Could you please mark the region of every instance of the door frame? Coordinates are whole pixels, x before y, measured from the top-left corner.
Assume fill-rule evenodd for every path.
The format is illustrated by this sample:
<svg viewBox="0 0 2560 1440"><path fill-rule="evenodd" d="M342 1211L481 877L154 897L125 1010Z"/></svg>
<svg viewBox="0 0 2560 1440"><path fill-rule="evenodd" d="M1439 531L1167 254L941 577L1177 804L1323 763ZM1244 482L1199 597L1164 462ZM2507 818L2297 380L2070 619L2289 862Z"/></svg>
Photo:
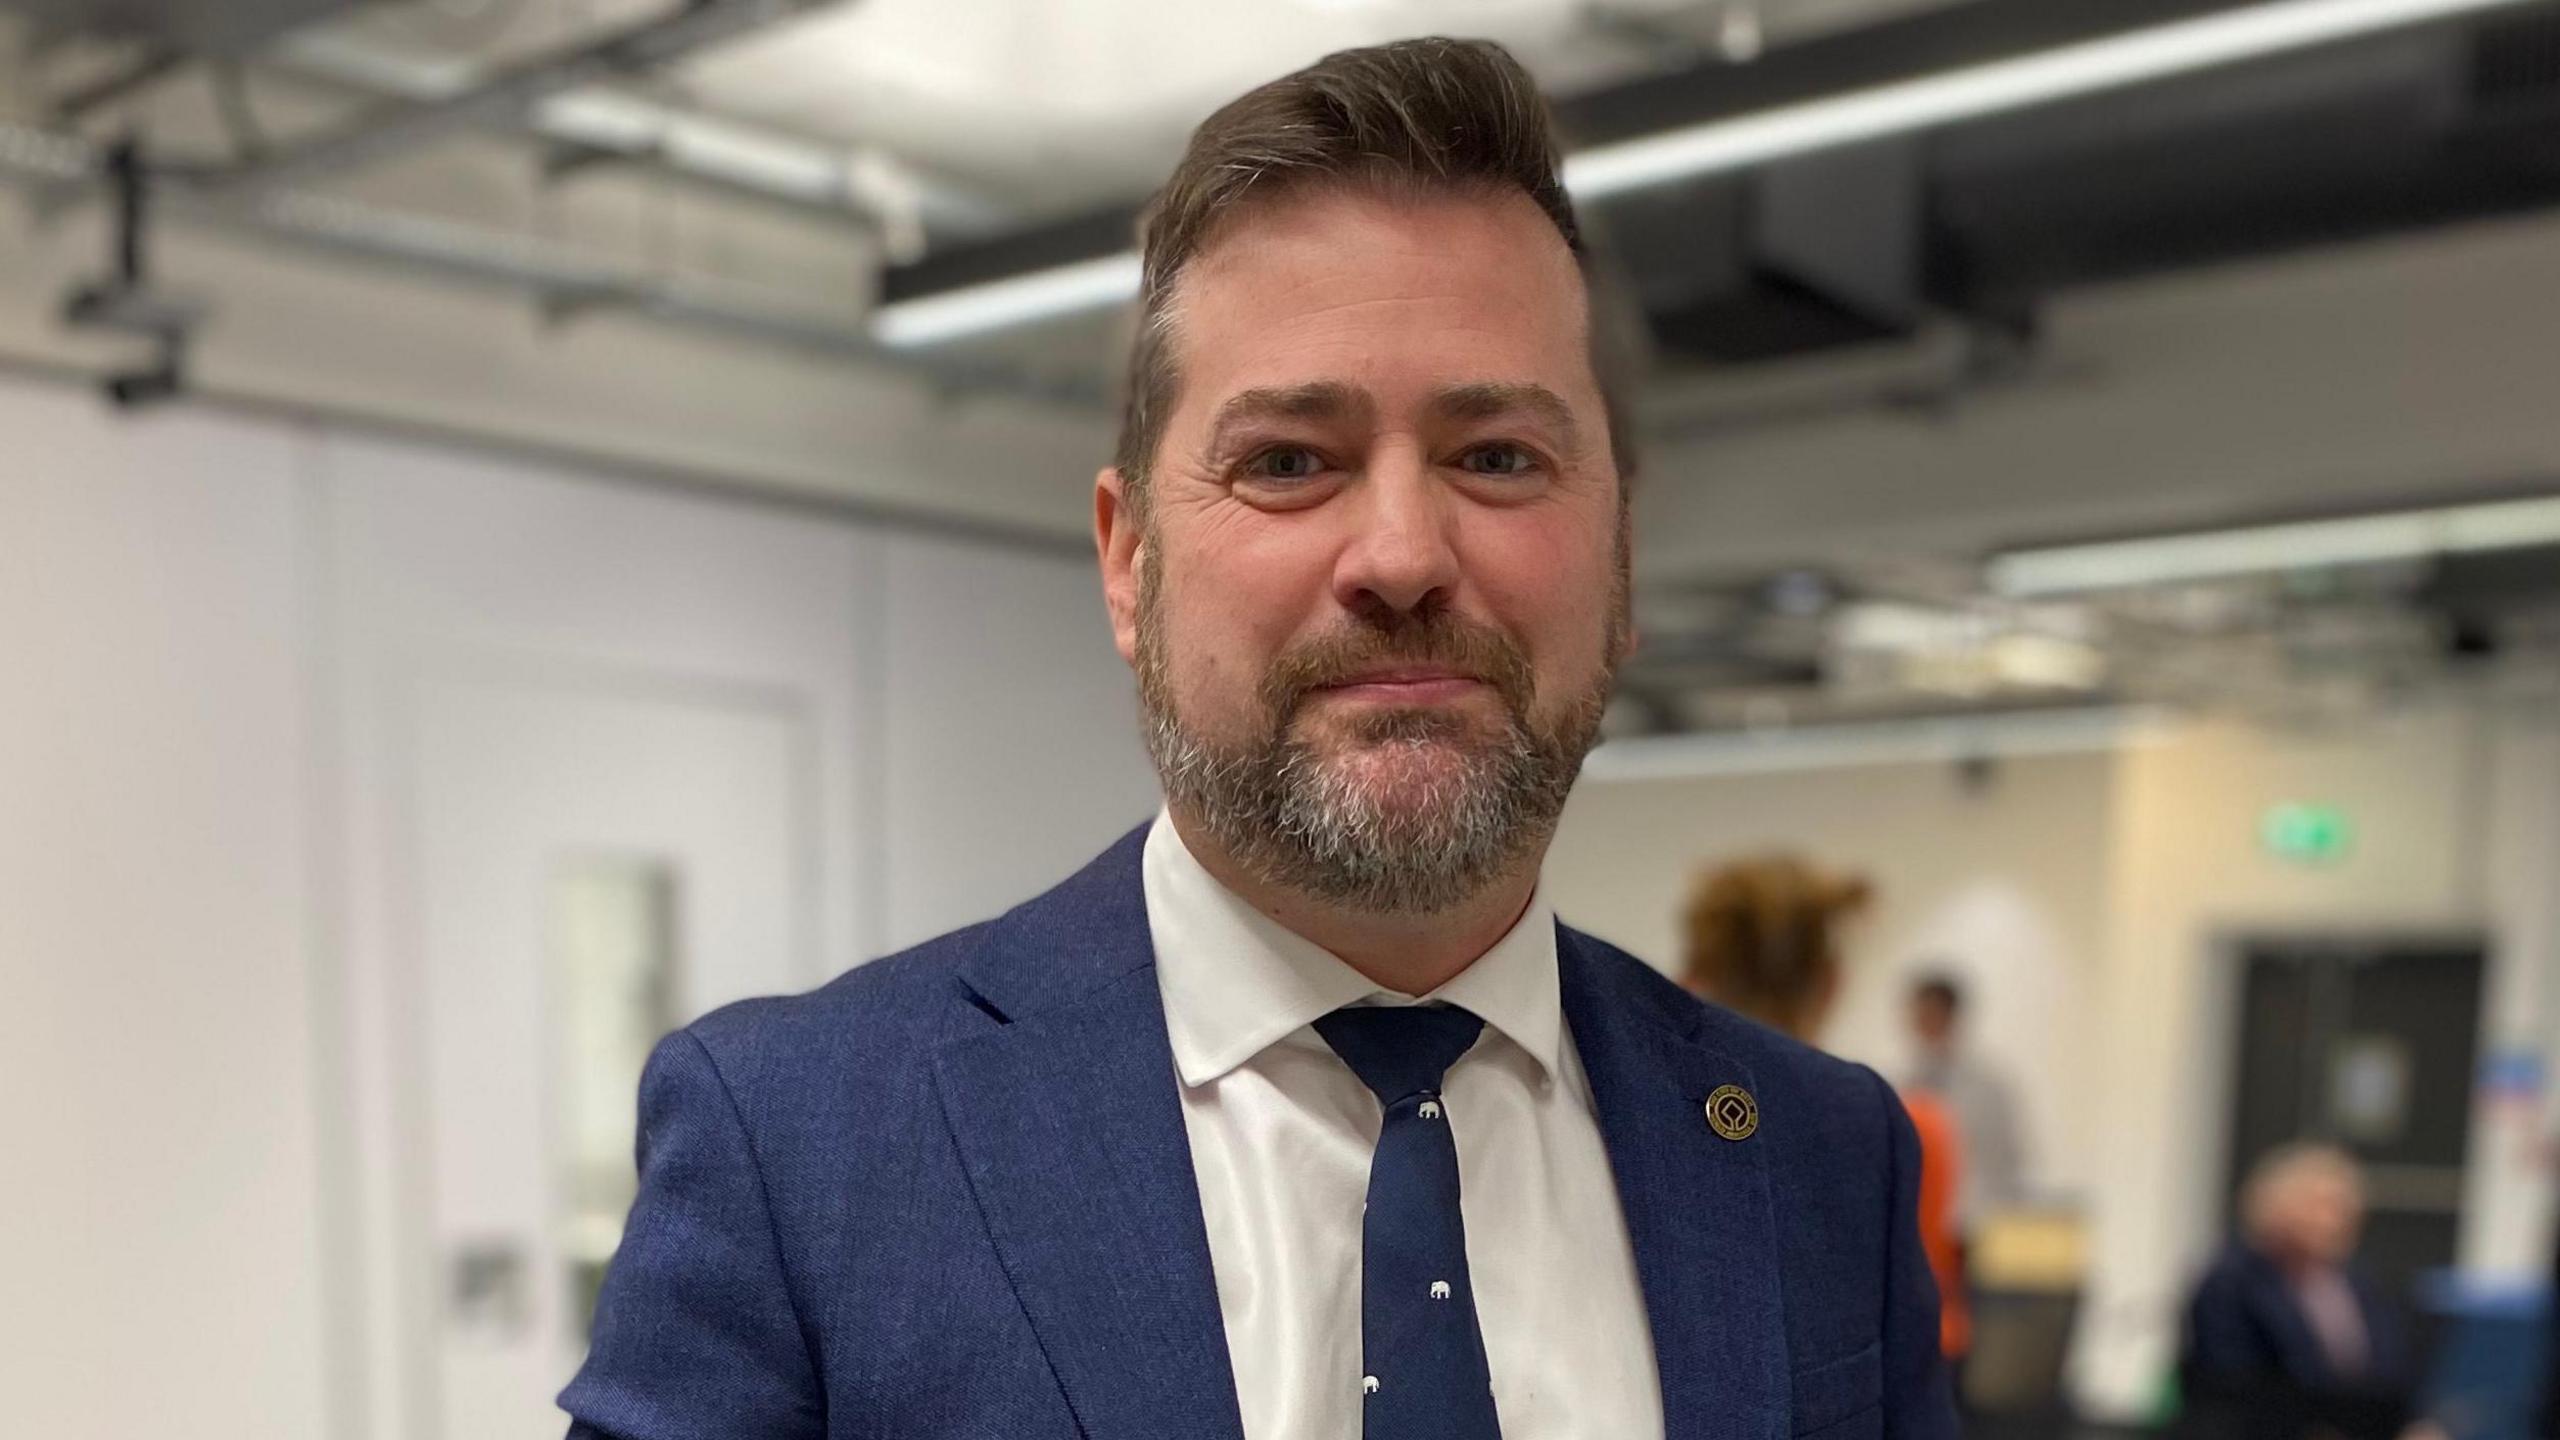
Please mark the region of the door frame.
<svg viewBox="0 0 2560 1440"><path fill-rule="evenodd" d="M335 1226L344 1236L364 1334L336 1337L360 1394L350 1408L386 1431L381 1440L444 1440L440 1345L443 1276L437 1241L427 1013L427 919L422 895L425 810L417 779L424 756L423 715L433 691L452 684L481 686L535 697L651 703L776 721L790 732L793 983L806 988L826 979L823 699L804 687L718 674L688 666L482 641L415 638L389 647L346 697L371 730L370 765L348 764L335 792L348 818L339 829L356 847L339 860L342 881L370 871L349 893L337 1022L379 1043L331 1046L345 1070L328 1078L350 1098L340 1109L356 1133L335 1148L342 1169L330 1186L349 1212ZM351 914L370 897L375 915Z"/></svg>
<svg viewBox="0 0 2560 1440"><path fill-rule="evenodd" d="M2482 960L2474 1036L2484 1043L2499 956L2493 930L2485 924L2437 920L2358 924L2241 923L2215 927L2207 942L2211 979L2202 989L2204 1032L2216 1038L2197 1064L2211 1069L2204 1093L2212 1095L2212 1179L2203 1210L2216 1236L2226 1232L2233 1198L2240 1181L2234 1134L2240 1078L2237 1065L2248 957L2253 947L2291 946L2330 948L2347 951L2410 948L2477 950ZM2466 1179L2476 1158L2467 1152L2461 1171Z"/></svg>

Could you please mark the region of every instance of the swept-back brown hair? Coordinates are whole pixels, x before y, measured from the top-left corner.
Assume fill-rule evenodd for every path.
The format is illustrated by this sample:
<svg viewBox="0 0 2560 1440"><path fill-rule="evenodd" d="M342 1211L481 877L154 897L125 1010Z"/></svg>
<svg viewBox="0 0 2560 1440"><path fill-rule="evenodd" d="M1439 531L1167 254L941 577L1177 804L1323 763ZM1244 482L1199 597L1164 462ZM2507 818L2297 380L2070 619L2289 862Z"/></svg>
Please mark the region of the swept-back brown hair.
<svg viewBox="0 0 2560 1440"><path fill-rule="evenodd" d="M1729 863L1700 876L1685 914L1684 978L1695 989L1739 1012L1791 1033L1804 1034L1842 965L1839 932L1844 922L1867 906L1872 892L1865 878L1824 872L1799 857L1780 854Z"/></svg>
<svg viewBox="0 0 2560 1440"><path fill-rule="evenodd" d="M1531 77L1505 49L1489 41L1424 38L1340 52L1248 92L1214 113L1193 132L1183 157L1140 217L1143 275L1138 323L1129 361L1115 461L1133 508L1145 514L1145 484L1180 382L1171 307L1182 272L1238 210L1311 183L1366 185L1431 192L1518 191L1533 199L1577 257L1585 257L1581 229L1560 178L1559 153L1550 111ZM1592 307L1593 353L1621 478L1633 474L1633 455L1609 382L1621 363L1599 338L1603 328L1597 303Z"/></svg>

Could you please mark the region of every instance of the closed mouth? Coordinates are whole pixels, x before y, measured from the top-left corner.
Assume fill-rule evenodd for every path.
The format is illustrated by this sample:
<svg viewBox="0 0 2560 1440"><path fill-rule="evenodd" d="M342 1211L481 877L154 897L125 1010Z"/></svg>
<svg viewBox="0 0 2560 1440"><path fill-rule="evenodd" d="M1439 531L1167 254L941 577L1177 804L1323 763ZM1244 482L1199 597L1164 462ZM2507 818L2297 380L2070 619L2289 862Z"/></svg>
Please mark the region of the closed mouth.
<svg viewBox="0 0 2560 1440"><path fill-rule="evenodd" d="M1482 683L1477 677L1449 669L1433 667L1391 667L1361 673L1332 682L1323 688L1338 689L1365 686L1418 686L1448 683Z"/></svg>
<svg viewBox="0 0 2560 1440"><path fill-rule="evenodd" d="M1488 686L1486 682L1475 676L1444 668L1403 666L1378 669L1338 680L1321 687L1317 693L1353 704L1375 704L1391 706L1437 706L1457 703Z"/></svg>

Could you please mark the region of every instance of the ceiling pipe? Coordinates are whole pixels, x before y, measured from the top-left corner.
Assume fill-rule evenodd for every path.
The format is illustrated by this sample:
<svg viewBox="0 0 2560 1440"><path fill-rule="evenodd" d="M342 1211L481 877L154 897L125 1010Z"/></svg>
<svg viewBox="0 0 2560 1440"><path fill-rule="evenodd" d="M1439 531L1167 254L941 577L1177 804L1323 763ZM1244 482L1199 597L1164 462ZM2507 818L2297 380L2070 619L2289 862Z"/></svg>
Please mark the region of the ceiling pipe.
<svg viewBox="0 0 2560 1440"><path fill-rule="evenodd" d="M999 362L904 354L882 347L860 323L839 323L811 316L805 297L713 276L659 272L589 248L428 217L305 191L277 189L244 201L217 199L188 184L165 186L157 201L172 218L239 231L308 249L384 264L416 273L524 294L558 314L617 309L695 330L726 334L924 379L956 391L999 391L1087 409L1107 398L1091 383L1033 374ZM102 152L78 137L0 121L0 179L48 193L63 186L101 184L107 175Z"/></svg>
<svg viewBox="0 0 2560 1440"><path fill-rule="evenodd" d="M519 125L538 103L565 92L658 69L703 48L831 4L836 0L694 0L672 13L493 73L476 84L434 101L392 104L338 129L245 163L209 172L197 182L210 194L228 197L304 184L476 128Z"/></svg>
<svg viewBox="0 0 2560 1440"><path fill-rule="evenodd" d="M818 139L727 116L709 114L616 88L569 89L532 105L508 123L557 149L556 171L574 168L578 157L593 156L638 169L661 172L859 226L879 238L901 264L920 255L929 236L981 237L1004 229L1010 213L990 197L924 174L896 157L874 149ZM321 29L290 35L260 58L296 77L369 95L423 103L441 102L485 83L476 62L381 44L340 30Z"/></svg>

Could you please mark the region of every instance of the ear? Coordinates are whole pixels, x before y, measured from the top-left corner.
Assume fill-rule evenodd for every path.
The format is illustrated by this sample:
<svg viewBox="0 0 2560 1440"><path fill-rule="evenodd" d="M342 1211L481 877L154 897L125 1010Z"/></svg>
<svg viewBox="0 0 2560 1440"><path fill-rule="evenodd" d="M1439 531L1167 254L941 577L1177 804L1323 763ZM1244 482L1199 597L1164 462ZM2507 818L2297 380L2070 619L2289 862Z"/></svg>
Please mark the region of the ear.
<svg viewBox="0 0 2560 1440"><path fill-rule="evenodd" d="M1106 605L1118 651L1127 663L1136 664L1139 579L1143 540L1142 526L1128 502L1124 478L1115 466L1099 470L1095 484L1095 536Z"/></svg>

